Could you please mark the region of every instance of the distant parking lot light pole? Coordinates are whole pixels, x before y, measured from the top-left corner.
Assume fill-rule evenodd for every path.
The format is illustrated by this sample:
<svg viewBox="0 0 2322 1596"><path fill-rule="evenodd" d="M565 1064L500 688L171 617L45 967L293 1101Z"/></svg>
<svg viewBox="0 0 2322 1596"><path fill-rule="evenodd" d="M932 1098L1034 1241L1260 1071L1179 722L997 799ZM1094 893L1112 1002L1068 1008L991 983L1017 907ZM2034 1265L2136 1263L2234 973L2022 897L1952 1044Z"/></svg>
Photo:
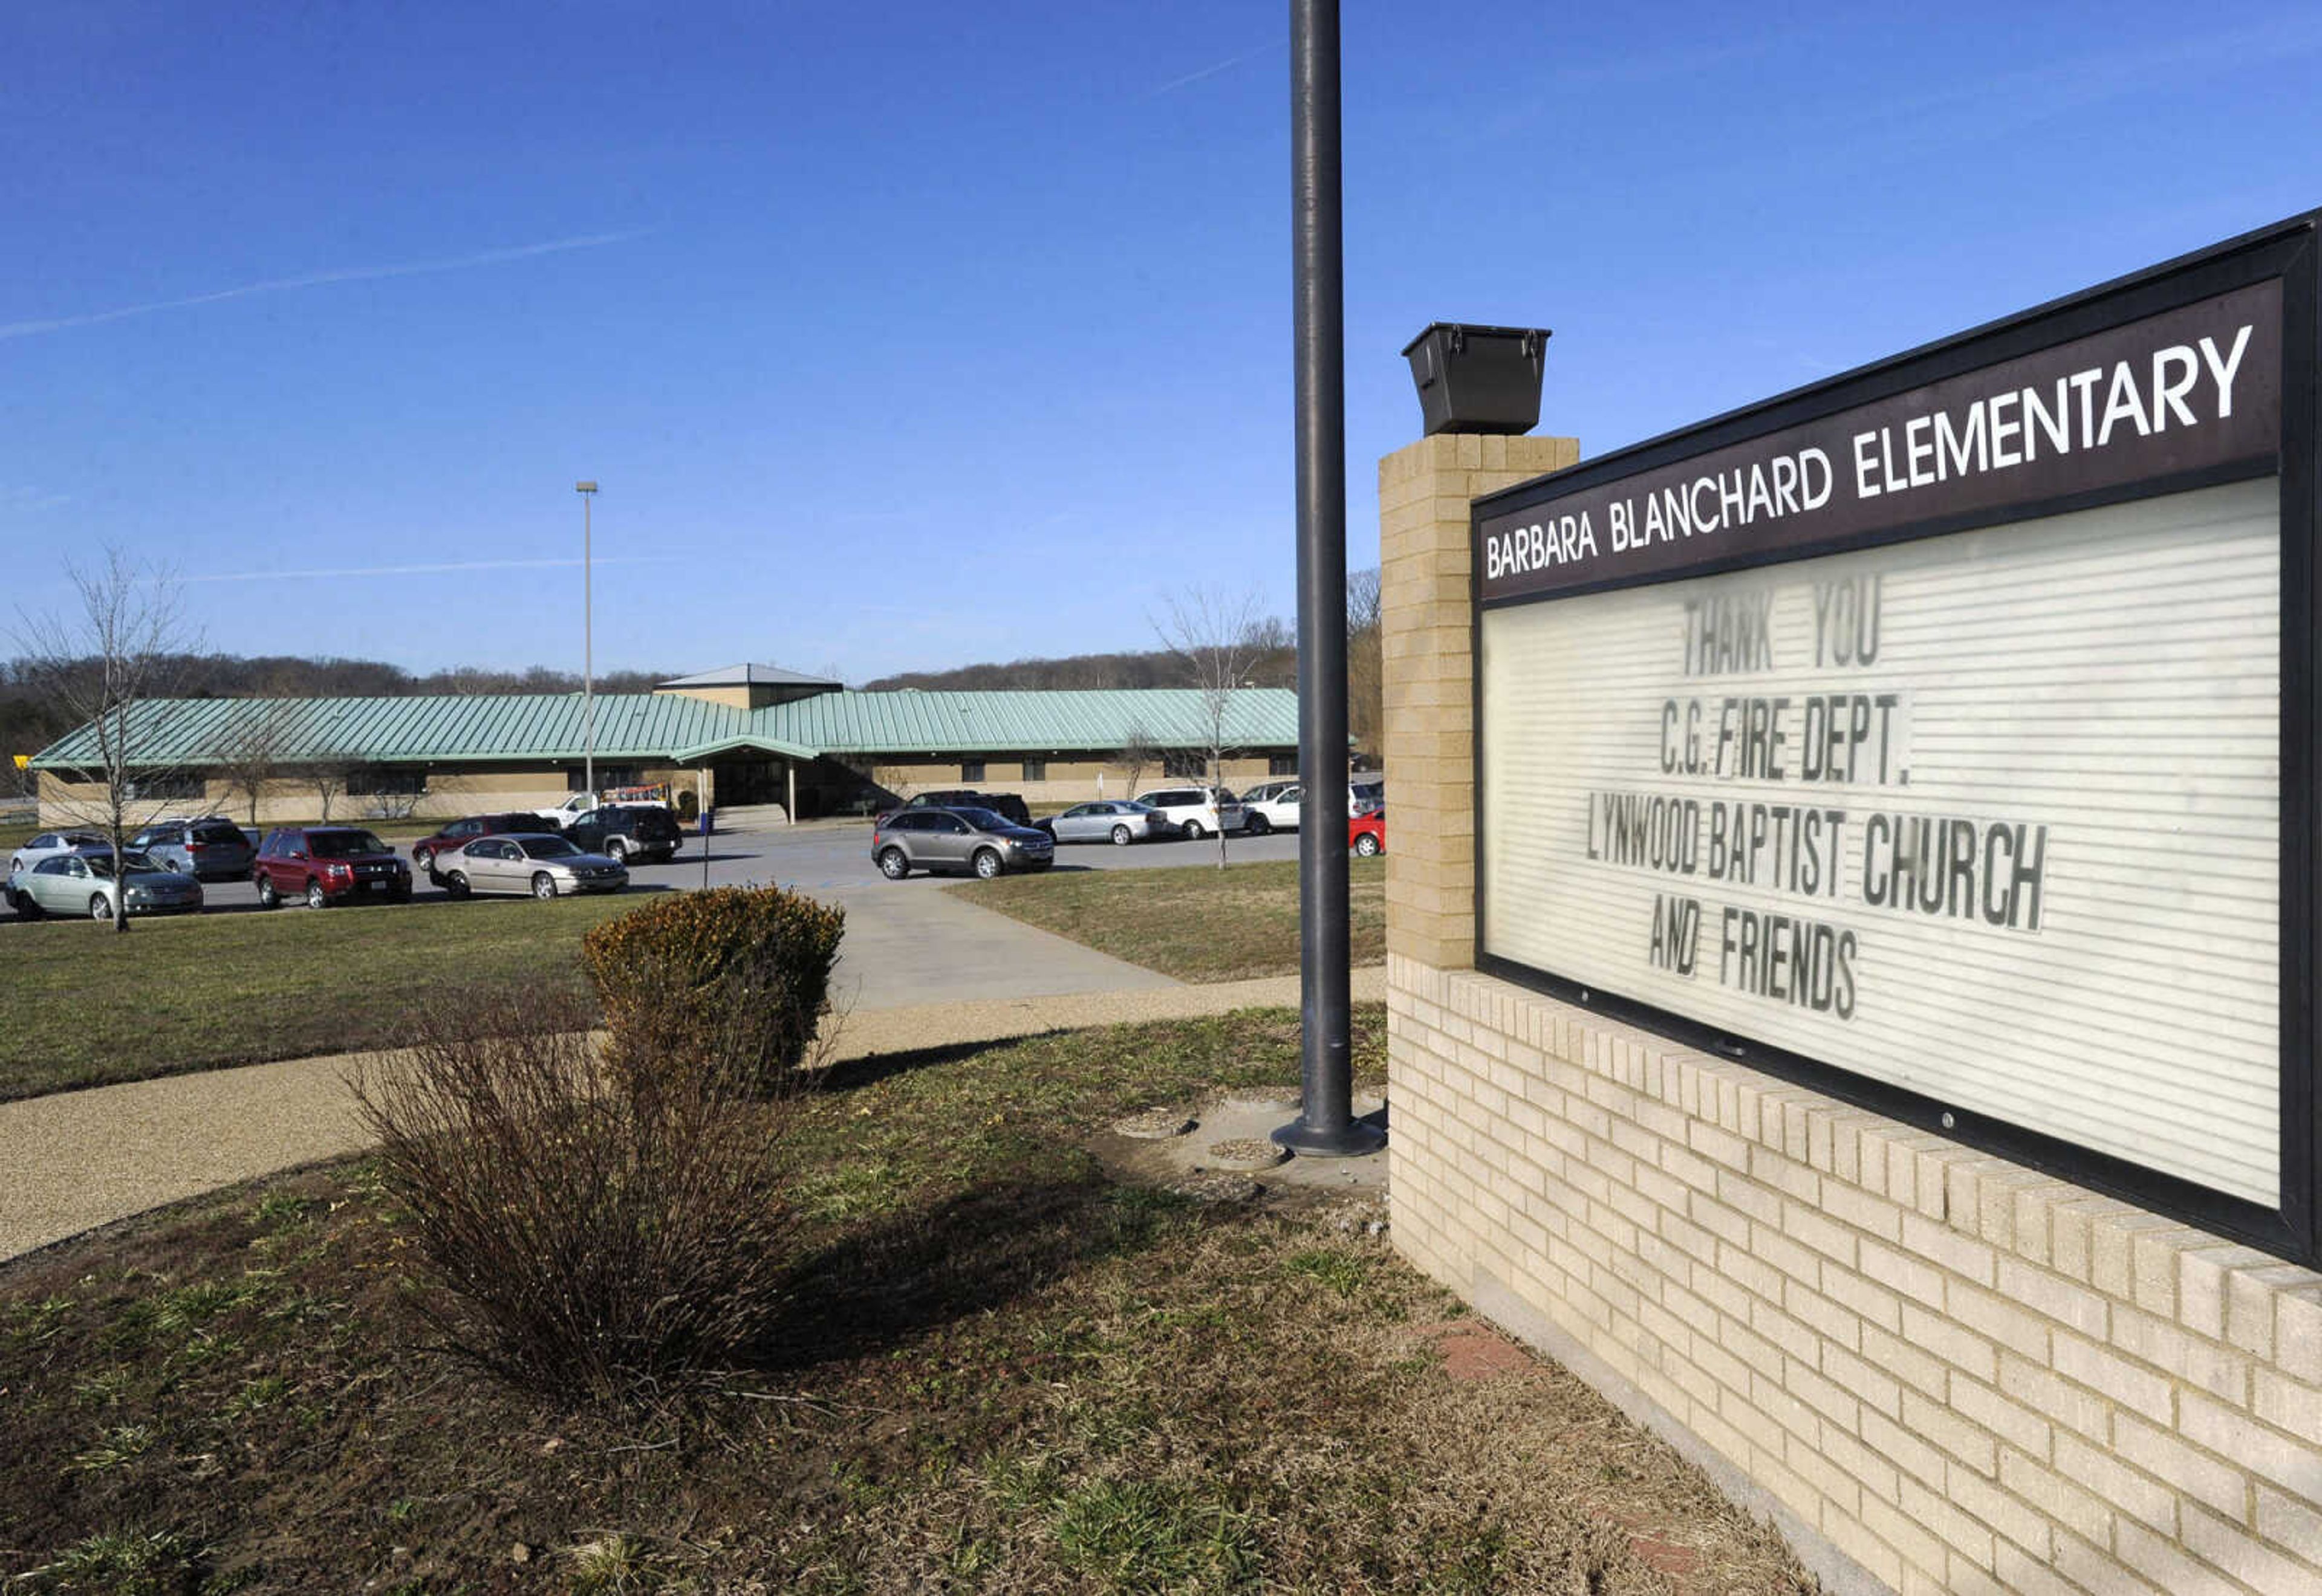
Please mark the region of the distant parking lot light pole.
<svg viewBox="0 0 2322 1596"><path fill-rule="evenodd" d="M594 729L593 708L593 674L590 507L599 485L593 479L576 482L576 490L583 498L584 516L584 790L593 798L595 792L593 772Z"/></svg>

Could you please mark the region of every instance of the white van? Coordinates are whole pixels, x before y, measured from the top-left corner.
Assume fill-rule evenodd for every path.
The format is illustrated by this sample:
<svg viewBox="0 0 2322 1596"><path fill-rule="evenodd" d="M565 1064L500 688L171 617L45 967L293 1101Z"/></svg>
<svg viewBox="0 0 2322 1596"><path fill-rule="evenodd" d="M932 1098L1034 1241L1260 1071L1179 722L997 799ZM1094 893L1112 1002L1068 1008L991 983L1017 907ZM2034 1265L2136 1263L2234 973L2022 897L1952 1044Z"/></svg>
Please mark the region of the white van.
<svg viewBox="0 0 2322 1596"><path fill-rule="evenodd" d="M1185 838L1197 838L1223 832L1235 833L1247 830L1248 817L1243 807L1230 789L1188 785L1156 789L1138 795L1135 801L1161 811Z"/></svg>

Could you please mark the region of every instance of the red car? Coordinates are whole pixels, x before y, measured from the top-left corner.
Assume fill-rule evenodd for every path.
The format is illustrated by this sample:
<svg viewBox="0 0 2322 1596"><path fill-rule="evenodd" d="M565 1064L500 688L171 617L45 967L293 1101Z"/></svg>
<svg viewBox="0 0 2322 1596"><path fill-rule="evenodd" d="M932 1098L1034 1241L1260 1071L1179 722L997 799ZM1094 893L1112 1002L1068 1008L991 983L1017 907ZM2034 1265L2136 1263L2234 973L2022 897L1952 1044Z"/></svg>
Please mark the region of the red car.
<svg viewBox="0 0 2322 1596"><path fill-rule="evenodd" d="M418 871L429 871L437 854L451 854L480 836L511 833L557 834L559 825L533 811L480 814L452 822L434 834L419 841L411 849L412 866Z"/></svg>
<svg viewBox="0 0 2322 1596"><path fill-rule="evenodd" d="M1353 853L1367 857L1382 854L1385 848L1385 809L1382 807L1362 815L1351 816L1348 822L1348 847Z"/></svg>
<svg viewBox="0 0 2322 1596"><path fill-rule="evenodd" d="M391 902L407 902L413 894L411 868L374 834L356 826L319 826L279 828L268 835L253 864L252 875L262 907L272 908L286 900L302 898L310 907L322 908L356 898L379 898Z"/></svg>

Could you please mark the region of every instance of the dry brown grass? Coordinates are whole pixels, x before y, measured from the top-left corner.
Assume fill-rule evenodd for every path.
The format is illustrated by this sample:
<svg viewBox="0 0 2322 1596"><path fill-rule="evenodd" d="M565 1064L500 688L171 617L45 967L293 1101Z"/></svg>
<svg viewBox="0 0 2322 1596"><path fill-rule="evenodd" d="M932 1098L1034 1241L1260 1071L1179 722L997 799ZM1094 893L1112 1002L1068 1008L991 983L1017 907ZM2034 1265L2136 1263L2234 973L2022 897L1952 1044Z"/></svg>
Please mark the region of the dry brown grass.
<svg viewBox="0 0 2322 1596"><path fill-rule="evenodd" d="M644 1407L573 1409L531 1398L440 1354L410 1311L412 1220L365 1163L307 1172L188 1206L0 1271L0 1347L11 1446L0 1455L0 1578L54 1567L24 1589L497 1591L841 1592L1544 1592L1550 1596L1799 1596L1811 1587L1776 1540L1568 1376L1518 1355L1446 1365L1445 1330L1473 1324L1367 1227L1378 1209L1212 1209L1113 1179L1082 1138L1131 1108L1295 1078L1296 1016L1280 1011L1067 1035L845 1065L806 1106L789 1139L806 1254L776 1336L718 1387ZM1376 1005L1359 1011L1358 1063L1376 1081L1382 1022Z"/></svg>
<svg viewBox="0 0 2322 1596"><path fill-rule="evenodd" d="M1145 869L1059 871L959 884L946 889L968 900L1120 958L1191 982L1212 982L1294 973L1299 969L1299 911L1296 861ZM1385 860L1349 860L1350 962L1358 967L1385 962Z"/></svg>

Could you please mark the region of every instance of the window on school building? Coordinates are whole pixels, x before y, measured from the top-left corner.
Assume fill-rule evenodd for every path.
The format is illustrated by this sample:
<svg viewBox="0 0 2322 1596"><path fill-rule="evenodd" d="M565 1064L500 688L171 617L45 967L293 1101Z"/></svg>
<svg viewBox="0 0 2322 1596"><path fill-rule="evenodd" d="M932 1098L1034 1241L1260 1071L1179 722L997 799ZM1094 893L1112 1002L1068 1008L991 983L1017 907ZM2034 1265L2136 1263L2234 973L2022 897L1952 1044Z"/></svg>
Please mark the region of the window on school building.
<svg viewBox="0 0 2322 1596"><path fill-rule="evenodd" d="M964 760L961 764L961 779L964 782L979 783L985 780L986 762L980 760Z"/></svg>
<svg viewBox="0 0 2322 1596"><path fill-rule="evenodd" d="M140 773L123 783L123 797L132 801L198 799L206 797L206 782L198 774L183 771L148 771Z"/></svg>
<svg viewBox="0 0 2322 1596"><path fill-rule="evenodd" d="M425 796L427 790L427 774L425 770L404 767L370 767L352 772L347 784L347 792L353 797L396 796Z"/></svg>
<svg viewBox="0 0 2322 1596"><path fill-rule="evenodd" d="M1045 781L1047 778L1047 763L1046 760L1027 758L1021 763L1021 780L1028 782Z"/></svg>
<svg viewBox="0 0 2322 1596"><path fill-rule="evenodd" d="M1165 776L1172 779L1185 780L1201 778L1207 773L1206 758L1200 751L1165 751L1163 761Z"/></svg>
<svg viewBox="0 0 2322 1596"><path fill-rule="evenodd" d="M1269 777L1289 777L1298 775L1298 760L1295 754L1278 754L1269 755L1268 772Z"/></svg>

